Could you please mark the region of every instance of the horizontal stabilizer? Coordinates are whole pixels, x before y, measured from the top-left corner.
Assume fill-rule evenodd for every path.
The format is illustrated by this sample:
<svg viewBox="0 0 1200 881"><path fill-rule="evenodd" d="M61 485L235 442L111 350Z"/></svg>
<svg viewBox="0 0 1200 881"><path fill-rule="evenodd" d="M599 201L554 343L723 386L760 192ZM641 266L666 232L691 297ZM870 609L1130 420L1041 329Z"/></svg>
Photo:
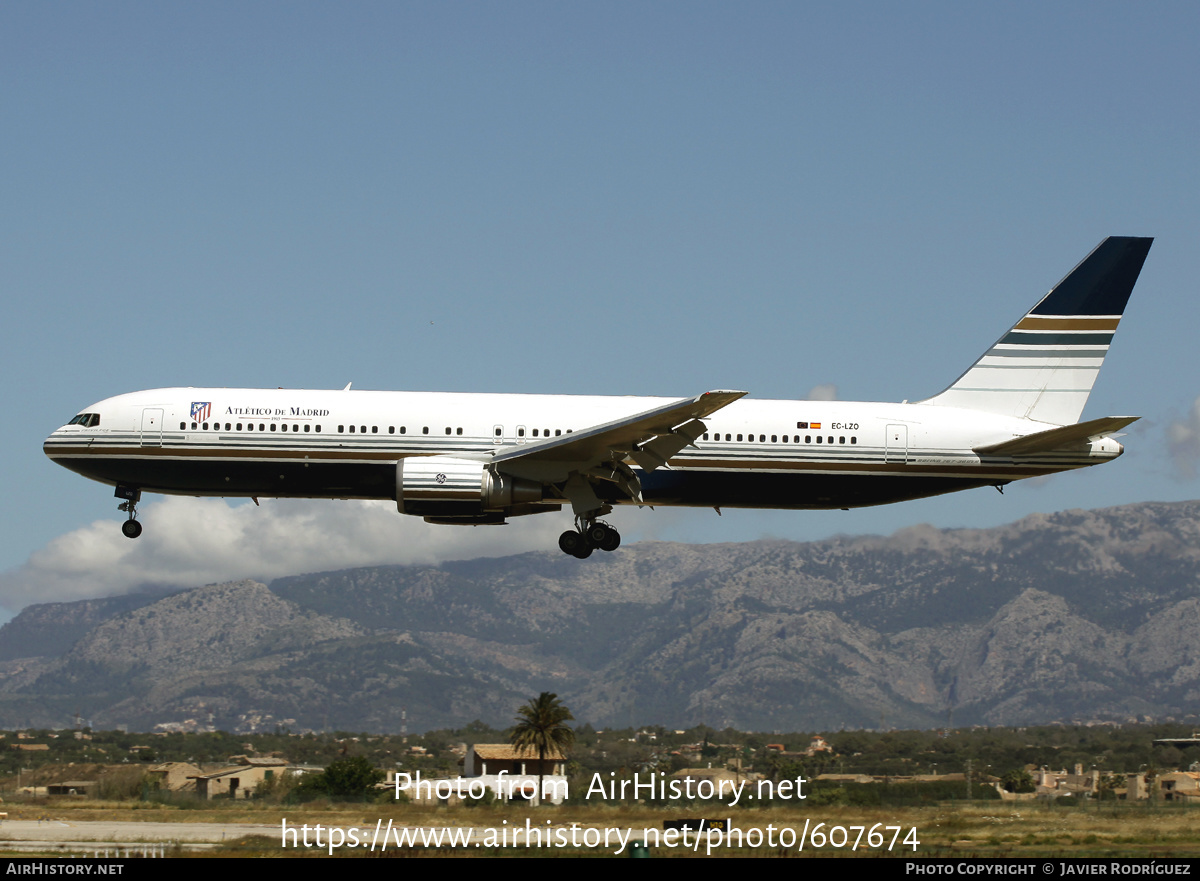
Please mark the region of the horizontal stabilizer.
<svg viewBox="0 0 1200 881"><path fill-rule="evenodd" d="M1076 424L1046 430L999 443L974 448L975 453L990 455L1026 455L1046 452L1089 442L1114 434L1141 417L1105 417Z"/></svg>

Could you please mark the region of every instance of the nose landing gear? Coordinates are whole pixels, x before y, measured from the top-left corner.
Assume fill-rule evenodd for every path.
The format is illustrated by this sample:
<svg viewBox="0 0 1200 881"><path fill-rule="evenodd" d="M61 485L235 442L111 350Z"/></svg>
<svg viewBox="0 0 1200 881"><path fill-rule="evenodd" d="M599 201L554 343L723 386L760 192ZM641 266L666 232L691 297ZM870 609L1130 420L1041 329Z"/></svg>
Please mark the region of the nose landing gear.
<svg viewBox="0 0 1200 881"><path fill-rule="evenodd" d="M142 534L142 524L136 520L136 507L141 495L140 490L134 488L117 485L114 495L125 500L118 507L118 511L128 512L128 518L121 526L121 531L127 538L135 539Z"/></svg>
<svg viewBox="0 0 1200 881"><path fill-rule="evenodd" d="M583 559L589 557L594 549L599 549L607 552L616 550L620 544L620 534L612 527L602 522L576 517L577 529L564 531L559 537L559 547L564 553Z"/></svg>

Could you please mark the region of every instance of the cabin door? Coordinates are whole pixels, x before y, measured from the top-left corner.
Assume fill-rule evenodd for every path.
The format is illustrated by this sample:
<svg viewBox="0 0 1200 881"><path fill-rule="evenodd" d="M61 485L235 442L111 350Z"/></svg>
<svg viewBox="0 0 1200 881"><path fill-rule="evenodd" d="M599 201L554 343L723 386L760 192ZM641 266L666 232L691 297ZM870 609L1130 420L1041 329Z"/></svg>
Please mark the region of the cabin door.
<svg viewBox="0 0 1200 881"><path fill-rule="evenodd" d="M141 428L141 438L140 442L142 446L162 446L162 427L164 410L160 408L144 408L142 413Z"/></svg>
<svg viewBox="0 0 1200 881"><path fill-rule="evenodd" d="M901 424L892 424L887 426L885 462L890 463L905 463L907 459L908 433L907 425Z"/></svg>

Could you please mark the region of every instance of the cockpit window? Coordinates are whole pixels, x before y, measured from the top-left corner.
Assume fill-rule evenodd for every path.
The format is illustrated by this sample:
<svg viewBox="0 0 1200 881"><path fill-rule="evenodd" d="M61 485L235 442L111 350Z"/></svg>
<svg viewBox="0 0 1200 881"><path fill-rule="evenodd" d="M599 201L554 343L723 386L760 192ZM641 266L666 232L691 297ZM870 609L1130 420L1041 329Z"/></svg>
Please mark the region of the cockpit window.
<svg viewBox="0 0 1200 881"><path fill-rule="evenodd" d="M99 425L100 421L100 415L96 413L82 413L73 418L67 425L79 425L83 427L94 427Z"/></svg>

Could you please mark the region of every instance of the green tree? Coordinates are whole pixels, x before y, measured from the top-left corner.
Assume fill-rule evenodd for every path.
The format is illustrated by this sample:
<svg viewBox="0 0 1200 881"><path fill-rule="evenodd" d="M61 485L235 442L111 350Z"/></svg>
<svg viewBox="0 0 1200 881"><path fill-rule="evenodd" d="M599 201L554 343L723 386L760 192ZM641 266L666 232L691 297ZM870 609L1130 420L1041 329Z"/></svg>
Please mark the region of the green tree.
<svg viewBox="0 0 1200 881"><path fill-rule="evenodd" d="M537 803L540 804L543 791L544 762L547 754L557 752L564 757L575 743L575 732L565 723L574 719L569 709L562 704L555 693L544 692L517 710L516 723L510 737L510 744L518 750L536 750L539 759L538 774Z"/></svg>
<svg viewBox="0 0 1200 881"><path fill-rule="evenodd" d="M1014 793L1031 793L1036 791L1036 786L1032 775L1025 769L1014 769L1005 773L1002 778L1002 785L1006 791Z"/></svg>
<svg viewBox="0 0 1200 881"><path fill-rule="evenodd" d="M293 791L299 800L307 800L324 795L341 801L362 801L370 799L375 793L375 784L383 781L386 775L374 767L364 756L335 760L320 774L305 775Z"/></svg>
<svg viewBox="0 0 1200 881"><path fill-rule="evenodd" d="M382 782L385 777L385 773L377 769L363 756L334 761L324 770L325 786L331 796L344 799L365 799L374 794L375 784Z"/></svg>
<svg viewBox="0 0 1200 881"><path fill-rule="evenodd" d="M1101 800L1116 800L1117 796L1116 790L1126 786L1126 779L1125 775L1117 774L1116 775L1105 772L1100 776L1098 783L1098 798Z"/></svg>

